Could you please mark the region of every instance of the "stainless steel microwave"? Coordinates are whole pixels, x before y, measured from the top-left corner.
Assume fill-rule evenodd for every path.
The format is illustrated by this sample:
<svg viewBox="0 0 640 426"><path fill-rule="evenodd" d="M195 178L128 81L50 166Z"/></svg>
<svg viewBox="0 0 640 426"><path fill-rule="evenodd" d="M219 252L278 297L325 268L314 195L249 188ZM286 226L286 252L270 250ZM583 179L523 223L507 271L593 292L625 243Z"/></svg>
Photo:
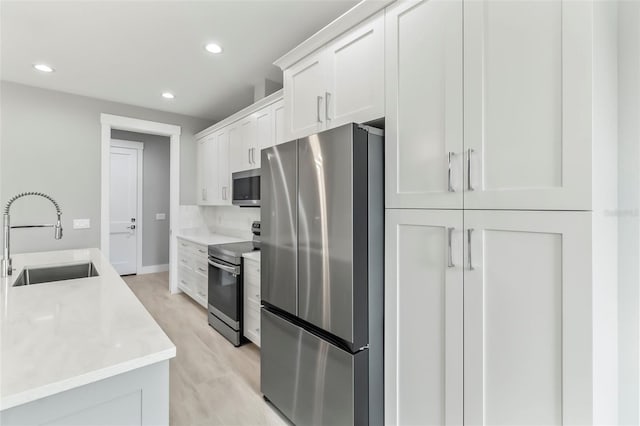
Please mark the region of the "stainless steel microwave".
<svg viewBox="0 0 640 426"><path fill-rule="evenodd" d="M244 207L260 207L260 169L245 170L247 171L236 172L232 174L232 204Z"/></svg>

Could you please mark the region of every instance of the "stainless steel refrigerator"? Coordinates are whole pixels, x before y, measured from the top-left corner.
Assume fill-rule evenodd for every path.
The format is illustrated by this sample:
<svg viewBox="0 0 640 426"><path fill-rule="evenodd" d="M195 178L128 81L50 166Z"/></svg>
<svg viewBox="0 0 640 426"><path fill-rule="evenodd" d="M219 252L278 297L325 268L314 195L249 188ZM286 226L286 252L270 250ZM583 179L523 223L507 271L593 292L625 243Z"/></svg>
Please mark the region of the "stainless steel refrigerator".
<svg viewBox="0 0 640 426"><path fill-rule="evenodd" d="M383 241L384 235L383 138L381 130L353 124L348 125L262 150L261 191L262 244L261 249L261 389L264 396L296 425L312 425L383 424Z"/></svg>

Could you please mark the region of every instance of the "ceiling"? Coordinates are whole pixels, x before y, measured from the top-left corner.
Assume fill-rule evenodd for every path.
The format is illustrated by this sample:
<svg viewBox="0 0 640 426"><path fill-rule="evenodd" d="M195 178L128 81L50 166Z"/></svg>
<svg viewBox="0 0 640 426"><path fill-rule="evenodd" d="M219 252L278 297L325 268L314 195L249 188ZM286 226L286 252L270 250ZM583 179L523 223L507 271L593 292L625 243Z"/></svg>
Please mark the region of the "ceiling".
<svg viewBox="0 0 640 426"><path fill-rule="evenodd" d="M214 120L222 119L253 102L253 85L265 78L281 82L283 73L271 63L356 4L355 0L221 1L4 1L0 2L0 69L2 80ZM213 55L204 50L204 45L213 40L223 47L223 54ZM56 71L47 75L34 70L32 65L39 62L51 65ZM160 97L165 90L175 94L175 99L169 100Z"/></svg>

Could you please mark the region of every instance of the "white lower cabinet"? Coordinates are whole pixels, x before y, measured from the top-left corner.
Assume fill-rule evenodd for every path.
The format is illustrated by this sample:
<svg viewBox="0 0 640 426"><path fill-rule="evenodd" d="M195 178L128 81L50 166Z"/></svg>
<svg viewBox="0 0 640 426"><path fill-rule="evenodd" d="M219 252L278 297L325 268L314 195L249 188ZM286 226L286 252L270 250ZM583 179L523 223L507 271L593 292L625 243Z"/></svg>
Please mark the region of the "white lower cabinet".
<svg viewBox="0 0 640 426"><path fill-rule="evenodd" d="M208 308L208 256L207 247L184 240L178 237L178 288L189 296L202 306Z"/></svg>
<svg viewBox="0 0 640 426"><path fill-rule="evenodd" d="M260 283L260 260L251 259L244 257L243 281L244 293L243 316L243 332L245 337L260 347L260 308L261 304Z"/></svg>
<svg viewBox="0 0 640 426"><path fill-rule="evenodd" d="M385 384L386 424L413 424L452 425L591 424L603 401L596 389L598 367L594 354L599 350L593 310L598 309L598 303L592 295L591 240L592 212L416 210L386 210Z"/></svg>

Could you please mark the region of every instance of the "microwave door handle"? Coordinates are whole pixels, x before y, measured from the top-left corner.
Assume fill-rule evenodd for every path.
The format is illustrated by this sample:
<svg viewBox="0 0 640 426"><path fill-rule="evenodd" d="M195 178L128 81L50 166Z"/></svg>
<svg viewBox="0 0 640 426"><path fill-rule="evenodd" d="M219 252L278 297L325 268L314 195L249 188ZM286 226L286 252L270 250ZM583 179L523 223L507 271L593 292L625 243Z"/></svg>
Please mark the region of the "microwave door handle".
<svg viewBox="0 0 640 426"><path fill-rule="evenodd" d="M233 267L225 265L215 262L211 260L208 260L208 264L212 266L220 269L226 272L228 272L234 275L235 276L239 275L239 272L237 267Z"/></svg>

